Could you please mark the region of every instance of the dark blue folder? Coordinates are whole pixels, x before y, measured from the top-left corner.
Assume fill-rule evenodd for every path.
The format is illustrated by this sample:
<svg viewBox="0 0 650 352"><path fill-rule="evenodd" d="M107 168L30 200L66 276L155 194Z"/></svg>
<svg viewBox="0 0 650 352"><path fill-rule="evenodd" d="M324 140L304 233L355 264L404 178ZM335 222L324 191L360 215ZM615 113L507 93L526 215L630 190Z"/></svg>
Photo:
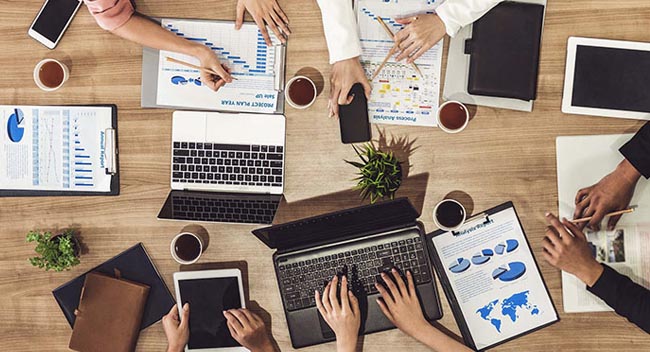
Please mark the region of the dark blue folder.
<svg viewBox="0 0 650 352"><path fill-rule="evenodd" d="M176 302L148 255L141 242L137 244L84 274L66 283L52 291L53 295L63 312L71 327L74 325L75 318L74 311L79 306L80 298L86 274L97 271L114 277L114 269L120 270L121 278L151 286L143 317L141 327L143 329L159 321L171 308Z"/></svg>

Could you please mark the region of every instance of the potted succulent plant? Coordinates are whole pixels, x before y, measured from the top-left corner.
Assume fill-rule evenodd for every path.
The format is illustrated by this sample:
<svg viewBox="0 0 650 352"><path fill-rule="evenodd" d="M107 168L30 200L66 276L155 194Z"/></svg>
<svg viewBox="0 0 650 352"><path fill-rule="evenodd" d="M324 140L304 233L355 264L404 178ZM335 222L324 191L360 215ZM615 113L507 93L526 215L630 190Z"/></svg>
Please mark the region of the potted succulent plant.
<svg viewBox="0 0 650 352"><path fill-rule="evenodd" d="M363 199L369 198L372 205L379 199L386 197L393 199L395 193L401 185L402 177L402 171L401 162L396 158L392 152L383 152L379 150L371 143L367 143L360 149L353 145L354 149L362 162L346 161L346 162L358 168L359 172L358 182L354 189L361 191L360 194Z"/></svg>
<svg viewBox="0 0 650 352"><path fill-rule="evenodd" d="M26 239L27 243L36 242L35 252L39 255L29 259L30 263L36 267L43 268L47 271L51 269L58 272L71 269L70 268L79 264L80 248L80 244L78 240L75 236L75 232L71 229L67 229L61 233L53 236L51 232L31 231L27 234Z"/></svg>

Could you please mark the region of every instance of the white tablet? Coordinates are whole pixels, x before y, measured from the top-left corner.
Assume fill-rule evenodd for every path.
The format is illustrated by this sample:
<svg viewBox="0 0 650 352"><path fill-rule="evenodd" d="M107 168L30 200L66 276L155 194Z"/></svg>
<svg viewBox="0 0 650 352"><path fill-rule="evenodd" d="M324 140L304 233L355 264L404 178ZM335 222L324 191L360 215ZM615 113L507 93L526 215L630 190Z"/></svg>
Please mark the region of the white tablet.
<svg viewBox="0 0 650 352"><path fill-rule="evenodd" d="M233 339L227 326L226 320L222 312L229 309L245 308L245 303L241 271L237 269L228 269L226 270L211 270L180 272L174 273L173 277L179 312L182 310L182 306L186 303L190 303L190 316L189 320L190 332L189 342L185 349L186 352L203 352L226 351L230 352L249 351Z"/></svg>
<svg viewBox="0 0 650 352"><path fill-rule="evenodd" d="M599 39L576 37L570 37L568 41L564 89L562 104L562 112L567 113L611 117L650 120L650 43Z"/></svg>

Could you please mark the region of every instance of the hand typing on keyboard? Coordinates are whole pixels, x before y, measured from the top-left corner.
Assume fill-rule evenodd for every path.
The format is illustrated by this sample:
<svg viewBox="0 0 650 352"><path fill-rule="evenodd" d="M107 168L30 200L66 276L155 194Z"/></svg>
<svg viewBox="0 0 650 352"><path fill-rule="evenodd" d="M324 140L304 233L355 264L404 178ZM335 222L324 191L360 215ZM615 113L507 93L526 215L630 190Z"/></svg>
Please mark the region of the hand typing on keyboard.
<svg viewBox="0 0 650 352"><path fill-rule="evenodd" d="M337 352L351 352L355 351L360 325L360 321L361 317L357 298L348 289L348 281L345 275L340 279L335 275L325 288L322 295L317 289L314 294L317 307L324 320L336 334L337 348Z"/></svg>

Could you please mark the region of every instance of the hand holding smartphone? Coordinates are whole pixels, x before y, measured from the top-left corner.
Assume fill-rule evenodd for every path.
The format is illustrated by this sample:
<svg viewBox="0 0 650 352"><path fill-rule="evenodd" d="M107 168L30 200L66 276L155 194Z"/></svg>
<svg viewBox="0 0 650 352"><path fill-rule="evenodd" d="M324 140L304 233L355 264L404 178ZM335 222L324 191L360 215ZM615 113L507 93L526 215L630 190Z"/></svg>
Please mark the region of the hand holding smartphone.
<svg viewBox="0 0 650 352"><path fill-rule="evenodd" d="M371 139L371 133L368 112L367 100L363 86L359 83L356 83L349 92L347 96L353 96L352 102L348 105L339 105L339 119L341 135L341 139L344 144L366 142Z"/></svg>
<svg viewBox="0 0 650 352"><path fill-rule="evenodd" d="M80 0L46 0L33 22L28 32L29 36L35 39L51 50L57 45L82 3Z"/></svg>

